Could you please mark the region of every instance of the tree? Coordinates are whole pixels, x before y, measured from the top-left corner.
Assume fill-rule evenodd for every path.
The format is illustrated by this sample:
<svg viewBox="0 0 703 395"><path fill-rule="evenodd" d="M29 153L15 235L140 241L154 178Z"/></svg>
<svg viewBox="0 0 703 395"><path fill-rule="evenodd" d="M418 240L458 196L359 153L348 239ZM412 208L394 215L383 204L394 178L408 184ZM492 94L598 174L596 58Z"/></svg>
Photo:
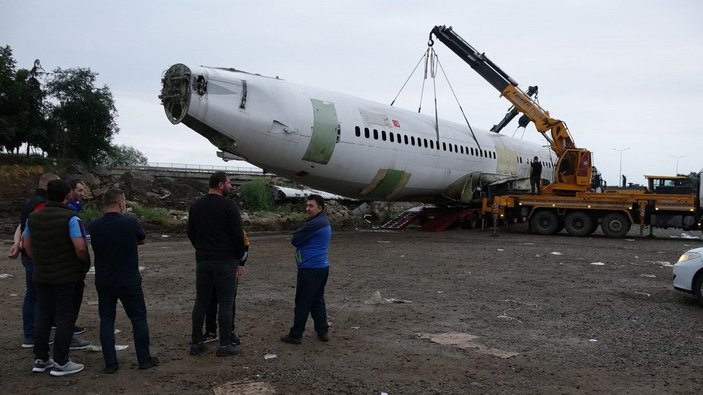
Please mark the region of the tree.
<svg viewBox="0 0 703 395"><path fill-rule="evenodd" d="M111 91L106 85L101 88L94 87L97 74L86 68L62 69L57 67L50 76L46 85L46 89L49 102L48 107L49 123L47 140L42 148L50 155L61 160L76 159L93 166L100 157L101 152L108 152L111 147L111 139L119 130L115 121L117 113Z"/></svg>
<svg viewBox="0 0 703 395"><path fill-rule="evenodd" d="M109 167L122 166L146 165L149 159L141 152L137 149L133 147L125 145L112 145L109 150L103 151L97 159L96 163Z"/></svg>
<svg viewBox="0 0 703 395"><path fill-rule="evenodd" d="M40 63L37 59L32 70L22 69L16 70L15 63L10 46L0 47L0 146L8 151L17 151L23 143L27 143L28 153L30 146L39 146L44 136L44 109L43 102L44 96L38 79L42 71Z"/></svg>

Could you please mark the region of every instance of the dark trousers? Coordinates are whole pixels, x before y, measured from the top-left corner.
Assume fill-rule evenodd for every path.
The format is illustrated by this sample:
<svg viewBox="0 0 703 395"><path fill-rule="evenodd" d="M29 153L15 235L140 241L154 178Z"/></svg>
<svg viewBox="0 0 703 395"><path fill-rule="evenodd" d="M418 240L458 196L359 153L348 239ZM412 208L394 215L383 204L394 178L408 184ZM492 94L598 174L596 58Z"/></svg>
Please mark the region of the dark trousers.
<svg viewBox="0 0 703 395"><path fill-rule="evenodd" d="M21 260L25 270L26 290L22 308L23 324L23 336L28 339L32 339L34 330L36 302L37 298L36 293L36 289L32 278L33 274L33 264L31 260L23 254Z"/></svg>
<svg viewBox="0 0 703 395"><path fill-rule="evenodd" d="M236 286L236 266L239 262L235 260L197 260L196 265L196 299L192 314L192 330L191 341L194 345L203 341L203 324L213 290L216 292L218 303L218 317L220 345L224 346L230 344L230 335L232 331L232 316L234 300L234 290Z"/></svg>
<svg viewBox="0 0 703 395"><path fill-rule="evenodd" d="M289 336L295 338L301 338L304 332L308 316L311 315L314 321L314 327L315 331L318 335L322 335L328 331L328 327L324 292L329 273L329 268L322 269L299 269L297 273L297 280L295 300L294 323L289 332Z"/></svg>
<svg viewBox="0 0 703 395"><path fill-rule="evenodd" d="M206 313L205 318L205 333L217 333L217 322L218 302L216 290L213 287L213 290ZM235 281L233 298L232 313L232 330L231 334L234 335L235 333L236 307L236 300L238 284L238 280L235 275Z"/></svg>
<svg viewBox="0 0 703 395"><path fill-rule="evenodd" d="M114 365L118 364L115 348L115 322L117 301L120 300L124 309L132 324L133 337L138 363L143 364L149 362L151 358L149 347L150 339L144 295L140 284L131 286L105 286L97 287L99 302L100 330L100 338L105 365Z"/></svg>
<svg viewBox="0 0 703 395"><path fill-rule="evenodd" d="M57 364L62 365L69 360L69 349L74 329L74 325L80 310L85 282L81 281L56 285L49 284L35 283L37 295L37 303L34 333L34 351L35 357L44 360L49 359L49 341L52 323L55 317L56 330L54 336L53 359Z"/></svg>
<svg viewBox="0 0 703 395"><path fill-rule="evenodd" d="M531 193L535 194L535 193L539 194L541 189L541 178L535 178L531 177L530 180L531 189Z"/></svg>

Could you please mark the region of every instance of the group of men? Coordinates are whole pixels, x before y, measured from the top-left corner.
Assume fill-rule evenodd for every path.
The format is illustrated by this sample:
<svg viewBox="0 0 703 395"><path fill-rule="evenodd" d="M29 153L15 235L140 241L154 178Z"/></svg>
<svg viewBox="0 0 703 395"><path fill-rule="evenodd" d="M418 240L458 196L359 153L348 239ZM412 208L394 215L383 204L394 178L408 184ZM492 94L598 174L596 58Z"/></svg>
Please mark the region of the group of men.
<svg viewBox="0 0 703 395"><path fill-rule="evenodd" d="M151 355L147 314L138 259L138 245L144 242L146 235L139 221L134 216L126 215L126 196L120 189L108 189L103 196L104 215L90 222L86 229L78 215L84 187L80 181L67 182L47 172L40 177L38 189L25 205L9 256L15 258L21 254L26 276L27 287L23 307L23 348L33 347L35 357L32 372L47 372L56 377L81 372L85 365L71 361L69 354L70 349L85 348L91 344L74 336L85 329L75 326L82 302L85 276L91 265L88 237L94 253L95 283L99 299L100 339L105 364L104 373L117 373L119 366L115 346L114 332L117 300L121 302L132 324L134 343L139 369L147 369L159 364L159 360ZM236 203L227 197L232 188L231 180L225 172L218 171L210 176L208 194L196 200L190 208L187 230L188 237L195 249L196 271L196 298L192 313L192 328L190 354L197 355L207 350L205 343L219 339L216 355L222 357L236 355L240 350L240 339L235 335L234 324L238 280L245 275L249 244ZM316 333L320 341L329 341L324 292L329 273L328 250L331 239L331 226L324 210L324 199L318 195L310 195L306 201L307 222L293 234L292 244L296 247L297 282L293 325L280 341L300 345L308 316L312 316ZM55 326L52 356L50 352L52 326ZM208 324L203 334L203 325L207 315ZM213 323L217 314L217 330Z"/></svg>
<svg viewBox="0 0 703 395"><path fill-rule="evenodd" d="M48 173L41 175L38 189L25 205L9 256L15 258L21 254L26 276L26 292L23 307L23 348L33 347L35 357L32 371L39 373L49 370L52 376L63 376L81 372L85 365L71 361L69 350L85 348L91 344L75 337L75 333L85 329L74 326L82 303L85 276L92 264L86 235L91 234L91 242L95 256L96 287L99 297L100 335L106 373L114 373L119 368L115 351L114 324L117 299L121 301L132 323L136 351L140 370L158 365L158 359L150 355L146 310L138 268L137 245L145 240L145 233L136 218L122 215L126 207L125 194L118 189L110 189L104 194L105 215L91 222L86 230L78 214L84 187L80 181L68 182L53 174ZM50 352L52 326L55 326L52 356Z"/></svg>
<svg viewBox="0 0 703 395"><path fill-rule="evenodd" d="M236 297L239 278L246 275L245 264L248 258L249 240L243 228L239 210L235 202L227 197L232 187L231 180L225 172L216 172L210 177L208 194L196 200L190 208L187 231L188 237L196 251L196 298L192 313L192 325L190 355L199 355L207 350L205 343L220 339L215 355L223 357L239 354L241 343L235 333ZM307 222L293 234L292 244L296 247L295 260L298 271L293 325L288 334L281 337L281 341L300 345L308 316L312 316L316 333L321 342L329 340L324 292L329 272L328 250L331 239L331 226L324 210L324 199L318 195L309 195L306 204ZM219 338L213 323L216 311L219 331ZM205 322L206 332L202 333Z"/></svg>

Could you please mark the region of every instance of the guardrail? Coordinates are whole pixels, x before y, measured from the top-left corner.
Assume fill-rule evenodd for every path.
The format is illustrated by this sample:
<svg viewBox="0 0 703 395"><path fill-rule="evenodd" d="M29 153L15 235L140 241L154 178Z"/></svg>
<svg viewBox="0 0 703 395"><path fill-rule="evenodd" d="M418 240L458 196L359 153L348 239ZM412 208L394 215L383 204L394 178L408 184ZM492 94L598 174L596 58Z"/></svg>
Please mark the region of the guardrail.
<svg viewBox="0 0 703 395"><path fill-rule="evenodd" d="M123 166L114 167L114 169L125 170L161 171L199 173L211 173L215 171L224 171L229 174L236 174L260 176L265 174L263 170L250 167L239 167L223 166L205 165L191 164L173 163L149 162L145 165Z"/></svg>

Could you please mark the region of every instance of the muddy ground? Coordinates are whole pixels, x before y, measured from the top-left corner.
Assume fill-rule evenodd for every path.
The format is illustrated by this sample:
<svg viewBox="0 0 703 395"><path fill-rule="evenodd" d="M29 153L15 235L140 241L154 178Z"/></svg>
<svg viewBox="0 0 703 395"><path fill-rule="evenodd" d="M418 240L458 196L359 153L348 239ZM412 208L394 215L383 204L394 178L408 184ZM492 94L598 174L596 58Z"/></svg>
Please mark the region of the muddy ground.
<svg viewBox="0 0 703 395"><path fill-rule="evenodd" d="M336 231L330 253L332 267L327 293L331 340L326 344L317 340L310 321L302 346L280 343L279 336L286 333L292 319L295 273L288 233L253 233L248 275L239 285L237 330L242 342L242 354L227 358L215 358L213 345L203 356L188 355L190 315L194 297L194 267L192 246L181 236L162 237L154 232L140 251L153 351L163 364L148 371L137 370L129 323L123 312L118 313L118 343L130 345L118 354L122 369L115 375L102 374L103 360L100 352L74 351L71 358L87 365L83 373L61 378L31 372L33 351L20 348L21 321L20 308L25 285L20 261L0 257L0 272L13 276L1 279L0 372L3 393L109 393L200 394L225 393L398 394L421 393L450 394L483 393L695 393L703 386L701 371L703 309L693 298L671 289L671 266L683 251L703 245L701 240L674 238L610 240L597 235L589 238L531 235L518 228L495 237L481 230L458 230L439 233L425 233L410 229L402 232ZM89 328L83 337L98 344L97 302L93 279L89 276L79 323Z"/></svg>

